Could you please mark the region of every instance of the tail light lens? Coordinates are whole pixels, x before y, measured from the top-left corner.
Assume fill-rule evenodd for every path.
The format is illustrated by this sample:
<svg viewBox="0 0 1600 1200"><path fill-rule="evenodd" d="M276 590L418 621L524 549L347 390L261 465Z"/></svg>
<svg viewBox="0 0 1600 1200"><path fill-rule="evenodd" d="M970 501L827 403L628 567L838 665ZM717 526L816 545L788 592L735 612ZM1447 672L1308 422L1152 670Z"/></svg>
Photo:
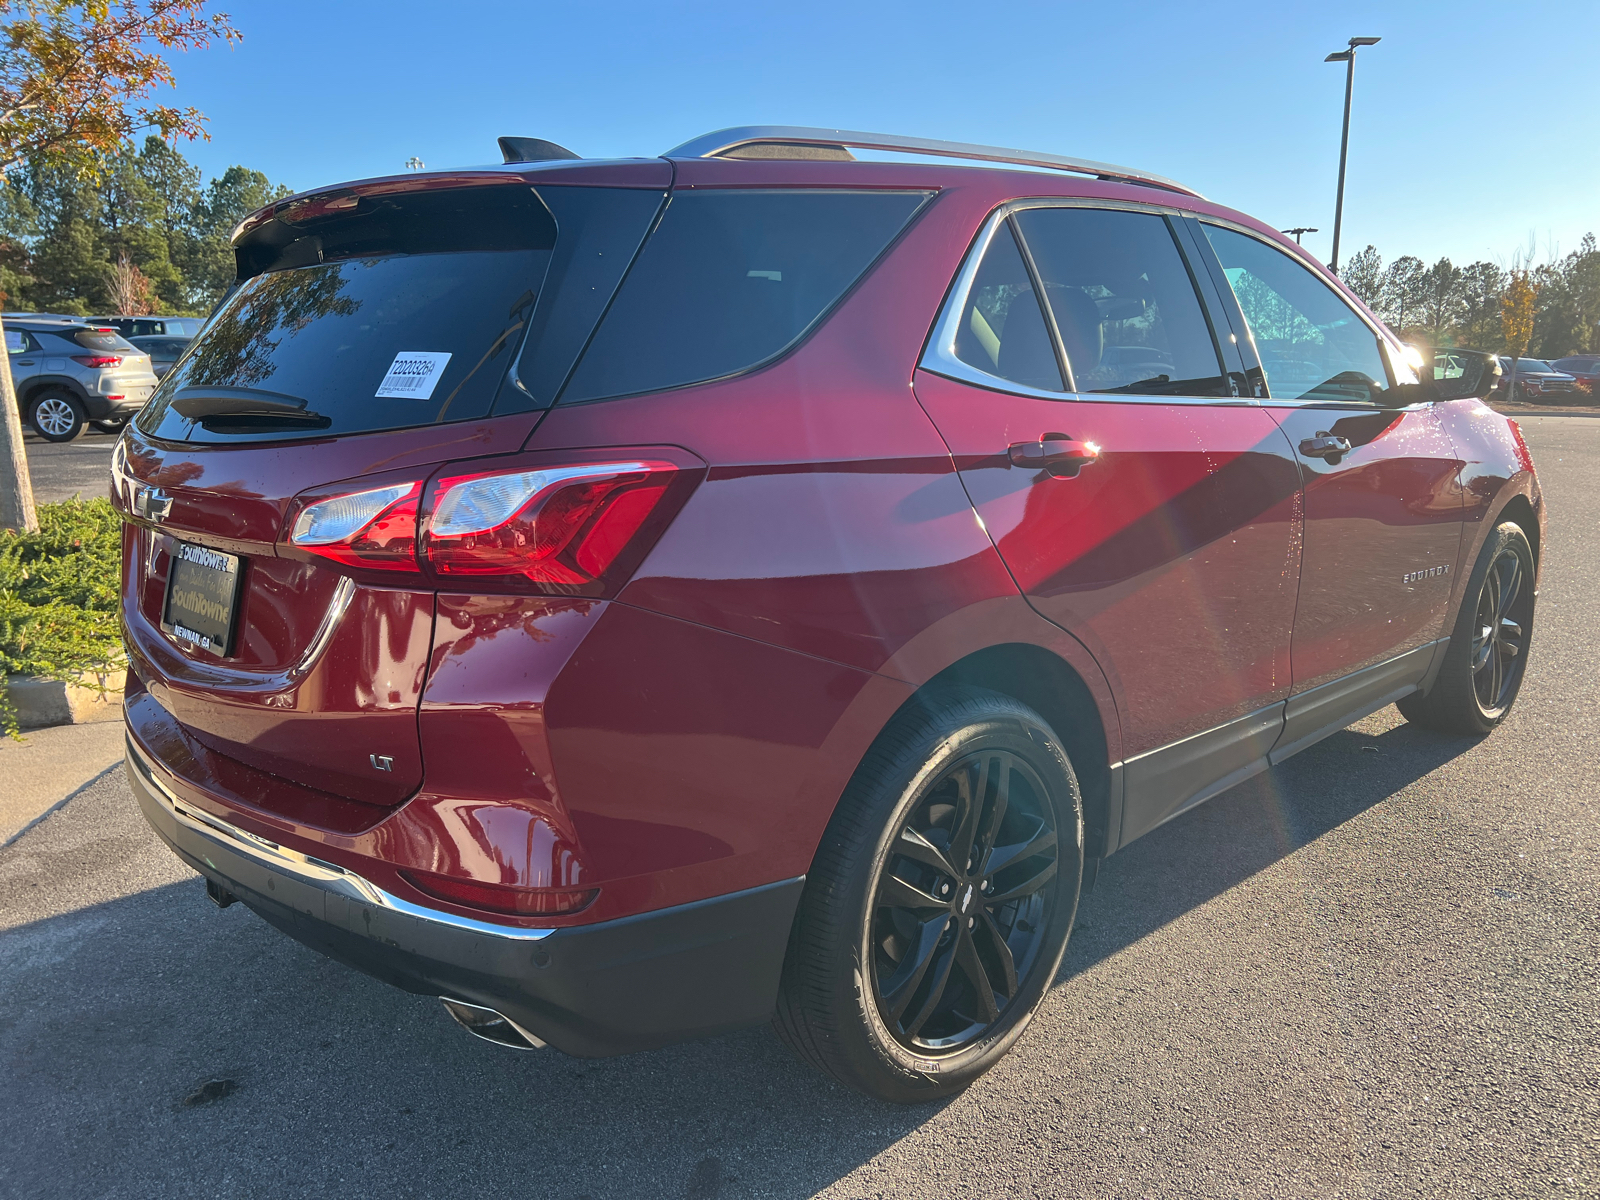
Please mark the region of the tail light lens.
<svg viewBox="0 0 1600 1200"><path fill-rule="evenodd" d="M534 583L569 585L593 584L606 572L662 500L680 468L668 461L634 460L531 470L448 476L439 480L422 543L424 561L440 576L520 576Z"/></svg>
<svg viewBox="0 0 1600 1200"><path fill-rule="evenodd" d="M70 356L74 362L90 368L106 368L120 366L123 360L121 356L97 355L74 355Z"/></svg>
<svg viewBox="0 0 1600 1200"><path fill-rule="evenodd" d="M446 464L432 481L394 472L303 492L289 514L284 549L329 560L356 571L407 572L417 581L487 592L542 592L567 595L610 595L626 580L703 475L706 464L678 447L644 447L635 457L624 451L541 452L494 459L498 470L471 470L473 461Z"/></svg>
<svg viewBox="0 0 1600 1200"><path fill-rule="evenodd" d="M381 570L417 571L415 544L418 506L423 486L419 480L325 498L303 508L294 522L289 541L293 546L346 565Z"/></svg>
<svg viewBox="0 0 1600 1200"><path fill-rule="evenodd" d="M423 893L464 906L502 914L521 916L560 915L577 911L592 903L599 889L569 889L523 888L474 882L428 873L401 871L402 877Z"/></svg>

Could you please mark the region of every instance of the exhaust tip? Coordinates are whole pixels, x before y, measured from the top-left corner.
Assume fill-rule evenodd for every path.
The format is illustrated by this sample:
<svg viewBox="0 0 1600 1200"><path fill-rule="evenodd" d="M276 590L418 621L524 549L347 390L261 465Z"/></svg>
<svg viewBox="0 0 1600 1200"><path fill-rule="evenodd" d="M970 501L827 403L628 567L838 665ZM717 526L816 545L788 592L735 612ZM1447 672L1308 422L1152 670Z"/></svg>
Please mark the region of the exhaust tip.
<svg viewBox="0 0 1600 1200"><path fill-rule="evenodd" d="M451 1017L468 1032L484 1040L517 1049L530 1050L547 1048L545 1043L496 1010L453 998L440 996L440 1000Z"/></svg>

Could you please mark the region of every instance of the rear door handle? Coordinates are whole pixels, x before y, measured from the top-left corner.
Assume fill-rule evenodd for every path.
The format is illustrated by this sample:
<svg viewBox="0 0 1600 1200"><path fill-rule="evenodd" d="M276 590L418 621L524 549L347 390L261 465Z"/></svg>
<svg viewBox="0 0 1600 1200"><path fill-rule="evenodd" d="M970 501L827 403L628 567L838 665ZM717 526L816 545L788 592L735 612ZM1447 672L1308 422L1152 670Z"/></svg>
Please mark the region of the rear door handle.
<svg viewBox="0 0 1600 1200"><path fill-rule="evenodd" d="M1072 478L1077 476L1083 467L1097 461L1101 449L1096 443L1075 440L1058 433L1046 433L1036 442L1020 442L1008 446L1008 458L1013 465L1047 472L1055 478Z"/></svg>
<svg viewBox="0 0 1600 1200"><path fill-rule="evenodd" d="M1328 461L1335 462L1344 455L1350 453L1353 448L1349 440L1341 436L1335 436L1320 432L1316 437L1304 439L1299 443L1299 451L1303 456L1323 458Z"/></svg>

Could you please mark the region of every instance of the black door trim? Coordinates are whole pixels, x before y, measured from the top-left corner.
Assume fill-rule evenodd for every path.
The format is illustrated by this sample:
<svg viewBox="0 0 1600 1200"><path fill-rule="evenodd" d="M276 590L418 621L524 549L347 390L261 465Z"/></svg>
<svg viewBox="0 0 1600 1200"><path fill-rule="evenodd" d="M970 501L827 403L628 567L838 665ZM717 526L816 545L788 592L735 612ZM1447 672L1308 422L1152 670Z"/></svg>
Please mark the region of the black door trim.
<svg viewBox="0 0 1600 1200"><path fill-rule="evenodd" d="M1450 640L1444 637L1229 722L1111 765L1113 780L1121 794L1121 832L1115 844L1118 849L1204 801L1227 790L1402 697L1430 686Z"/></svg>
<svg viewBox="0 0 1600 1200"><path fill-rule="evenodd" d="M1289 698L1287 702L1283 732L1268 756L1273 766L1368 714L1420 689L1432 673L1437 651L1450 640L1446 638L1431 641L1390 659Z"/></svg>
<svg viewBox="0 0 1600 1200"><path fill-rule="evenodd" d="M1268 754L1283 730L1285 703L1280 701L1224 724L1118 763L1125 784L1120 847L1198 804L1266 769L1270 764Z"/></svg>

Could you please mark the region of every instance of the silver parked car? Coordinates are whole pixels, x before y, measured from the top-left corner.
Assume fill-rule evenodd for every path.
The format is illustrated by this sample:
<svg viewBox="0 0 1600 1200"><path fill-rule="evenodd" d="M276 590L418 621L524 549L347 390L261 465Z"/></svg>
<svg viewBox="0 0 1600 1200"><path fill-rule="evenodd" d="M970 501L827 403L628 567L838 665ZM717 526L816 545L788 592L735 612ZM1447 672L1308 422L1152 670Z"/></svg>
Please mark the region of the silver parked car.
<svg viewBox="0 0 1600 1200"><path fill-rule="evenodd" d="M40 436L55 443L74 440L88 423L107 432L116 432L143 407L158 382L152 368L150 355L127 341L116 331L75 320L37 319L6 321L5 336L16 393L24 417Z"/></svg>
<svg viewBox="0 0 1600 1200"><path fill-rule="evenodd" d="M149 355L151 359L152 370L158 379L163 378L175 363L187 350L192 341L190 337L149 335L147 336L134 336L128 339L135 346Z"/></svg>

